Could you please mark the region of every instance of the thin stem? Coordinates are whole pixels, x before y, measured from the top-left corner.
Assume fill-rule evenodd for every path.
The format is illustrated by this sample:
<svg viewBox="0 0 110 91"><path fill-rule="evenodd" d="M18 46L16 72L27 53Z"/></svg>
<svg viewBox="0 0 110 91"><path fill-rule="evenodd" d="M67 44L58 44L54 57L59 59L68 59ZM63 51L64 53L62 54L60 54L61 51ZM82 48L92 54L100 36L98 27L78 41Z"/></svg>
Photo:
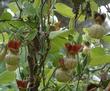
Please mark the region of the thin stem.
<svg viewBox="0 0 110 91"><path fill-rule="evenodd" d="M48 7L49 5L48 14L48 26L50 26L50 14L51 4L51 0L48 0Z"/></svg>
<svg viewBox="0 0 110 91"><path fill-rule="evenodd" d="M76 89L76 91L78 91L79 87L78 89L80 81L84 73L87 63L87 61L82 69L82 72L79 74L78 72L78 81ZM79 63L80 59L79 61L79 56L77 55L78 60L78 64L81 64ZM85 62L88 56L85 56L84 59Z"/></svg>
<svg viewBox="0 0 110 91"><path fill-rule="evenodd" d="M20 12L19 19L21 19L22 9L19 5L18 2L18 0L15 0L17 6Z"/></svg>
<svg viewBox="0 0 110 91"><path fill-rule="evenodd" d="M47 56L50 49L50 39L48 37L47 42L47 48L45 53L43 57L41 57L41 59L40 66L38 67L42 67L45 61Z"/></svg>
<svg viewBox="0 0 110 91"><path fill-rule="evenodd" d="M41 14L40 12L41 17L40 15L41 21L41 31L42 31L44 26L42 25L44 24L43 20L44 22L43 17L43 9L46 2L46 0L44 1L45 0L41 0L42 5L41 3L42 7L41 5Z"/></svg>
<svg viewBox="0 0 110 91"><path fill-rule="evenodd" d="M42 73L43 79L43 85L45 88L45 66L43 64L43 69ZM45 90L44 89L44 91L45 91Z"/></svg>
<svg viewBox="0 0 110 91"><path fill-rule="evenodd" d="M3 32L1 33L2 35L2 42L4 43L5 42L5 38Z"/></svg>
<svg viewBox="0 0 110 91"><path fill-rule="evenodd" d="M76 90L77 91L78 91L79 87L78 89L79 85L80 79L81 76L79 76L77 85Z"/></svg>

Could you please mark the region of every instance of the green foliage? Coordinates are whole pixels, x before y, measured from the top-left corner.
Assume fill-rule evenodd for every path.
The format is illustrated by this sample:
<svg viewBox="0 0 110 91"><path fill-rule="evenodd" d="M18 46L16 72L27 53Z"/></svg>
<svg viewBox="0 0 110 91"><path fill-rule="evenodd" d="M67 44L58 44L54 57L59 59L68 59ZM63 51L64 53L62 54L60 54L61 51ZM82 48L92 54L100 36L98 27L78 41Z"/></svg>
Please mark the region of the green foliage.
<svg viewBox="0 0 110 91"><path fill-rule="evenodd" d="M50 53L58 52L64 45L67 41L65 38L56 37L58 38L53 39L51 42L52 47L51 48Z"/></svg>
<svg viewBox="0 0 110 91"><path fill-rule="evenodd" d="M1 32L8 31L9 27L9 24L6 22L0 22L0 32L3 31Z"/></svg>
<svg viewBox="0 0 110 91"><path fill-rule="evenodd" d="M56 53L56 51L51 54L49 54L48 59L49 62L52 63L52 66L57 67L59 64L59 59L63 57L63 55L59 52L58 54L58 50Z"/></svg>
<svg viewBox="0 0 110 91"><path fill-rule="evenodd" d="M31 16L33 16L33 18L36 14L36 9L32 6L34 5L30 4L28 2L24 4L24 7L22 17Z"/></svg>
<svg viewBox="0 0 110 91"><path fill-rule="evenodd" d="M68 30L61 30L59 31L54 31L50 32L50 34L49 38L51 39L55 39L55 38L60 36L61 37L65 36L63 37L67 37L64 35L67 34ZM63 35L63 36L62 36L62 35Z"/></svg>
<svg viewBox="0 0 110 91"><path fill-rule="evenodd" d="M110 43L110 36L105 36L101 39L105 42L106 42Z"/></svg>
<svg viewBox="0 0 110 91"><path fill-rule="evenodd" d="M6 70L5 67L5 66L4 62L0 62L0 73L1 73Z"/></svg>
<svg viewBox="0 0 110 91"><path fill-rule="evenodd" d="M30 41L34 39L37 33L37 31L35 30L34 30L30 31L30 33L28 35L27 39Z"/></svg>
<svg viewBox="0 0 110 91"><path fill-rule="evenodd" d="M36 8L36 11L40 8L41 0L34 0L33 7Z"/></svg>
<svg viewBox="0 0 110 91"><path fill-rule="evenodd" d="M104 48L98 47L94 48L91 50L91 60L90 65L94 66L98 65L102 65L108 63L110 63L109 59L110 61L110 55L106 54L104 50Z"/></svg>
<svg viewBox="0 0 110 91"><path fill-rule="evenodd" d="M2 85L3 84L7 84L12 82L15 81L16 77L15 79L15 73L13 72L5 71L1 73L0 76L0 84Z"/></svg>
<svg viewBox="0 0 110 91"><path fill-rule="evenodd" d="M66 5L62 3L56 3L55 6L56 9L54 10L56 11L62 15L69 18L73 18L74 17L74 13L72 12L72 8L71 8Z"/></svg>
<svg viewBox="0 0 110 91"><path fill-rule="evenodd" d="M98 6L96 2L94 0L90 0L91 6L92 13L93 12L98 10Z"/></svg>
<svg viewBox="0 0 110 91"><path fill-rule="evenodd" d="M70 30L65 29L63 30L55 31L51 32L49 37L51 40L51 46L52 44L51 49L53 50L50 50L50 53L54 53L57 52L62 48L63 48L65 43L67 43L69 34L73 32Z"/></svg>
<svg viewBox="0 0 110 91"><path fill-rule="evenodd" d="M70 31L74 31L74 25L73 27L74 23L74 18L70 18L69 25L69 29Z"/></svg>
<svg viewBox="0 0 110 91"><path fill-rule="evenodd" d="M12 16L9 12L5 11L4 11L0 17L0 19L5 20L11 20L12 18Z"/></svg>
<svg viewBox="0 0 110 91"><path fill-rule="evenodd" d="M19 13L19 9L16 4L15 2L12 2L8 4L8 6L14 14L15 14Z"/></svg>
<svg viewBox="0 0 110 91"><path fill-rule="evenodd" d="M0 43L7 42L9 38L8 34L6 33L2 34L4 35L0 34ZM5 40L4 42L3 40L3 35Z"/></svg>

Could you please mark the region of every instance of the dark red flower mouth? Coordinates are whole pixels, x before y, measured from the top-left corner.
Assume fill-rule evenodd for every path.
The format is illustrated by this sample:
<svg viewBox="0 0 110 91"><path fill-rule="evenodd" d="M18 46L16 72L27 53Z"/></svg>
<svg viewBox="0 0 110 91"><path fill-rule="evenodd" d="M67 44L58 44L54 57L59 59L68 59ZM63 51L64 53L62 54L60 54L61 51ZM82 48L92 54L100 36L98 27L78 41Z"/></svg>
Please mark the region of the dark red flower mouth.
<svg viewBox="0 0 110 91"><path fill-rule="evenodd" d="M18 88L27 88L27 86L28 82L25 80L16 80L16 81Z"/></svg>
<svg viewBox="0 0 110 91"><path fill-rule="evenodd" d="M19 40L10 40L7 45L8 49L13 50L11 51L15 50L18 50L21 44Z"/></svg>
<svg viewBox="0 0 110 91"><path fill-rule="evenodd" d="M76 54L81 50L82 46L83 45L78 44L74 44L74 45L68 43L64 45L66 46L65 47L68 53L71 54Z"/></svg>

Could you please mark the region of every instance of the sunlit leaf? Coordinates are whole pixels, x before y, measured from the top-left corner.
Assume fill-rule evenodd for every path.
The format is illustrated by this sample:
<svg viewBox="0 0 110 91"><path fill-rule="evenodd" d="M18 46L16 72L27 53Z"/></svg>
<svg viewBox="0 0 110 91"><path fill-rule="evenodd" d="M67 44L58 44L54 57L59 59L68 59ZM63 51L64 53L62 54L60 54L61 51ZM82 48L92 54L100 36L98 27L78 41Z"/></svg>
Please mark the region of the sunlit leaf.
<svg viewBox="0 0 110 91"><path fill-rule="evenodd" d="M59 30L61 31L54 31L50 32L50 36L49 37L50 39L54 39L55 37L63 35L63 34L68 32L68 30L63 30L65 31Z"/></svg>
<svg viewBox="0 0 110 91"><path fill-rule="evenodd" d="M12 15L8 12L6 11L5 10L3 14L2 12L2 16L1 14L0 19L5 20L11 20L12 19Z"/></svg>
<svg viewBox="0 0 110 91"><path fill-rule="evenodd" d="M30 39L30 41L34 39L37 33L37 31L35 30L32 31L31 30L27 38L29 41Z"/></svg>
<svg viewBox="0 0 110 91"><path fill-rule="evenodd" d="M110 55L107 55L104 50L104 48L96 47L97 48L93 48L91 51L91 58L90 65L94 66L95 64L95 66L98 65L102 65L108 63L110 63Z"/></svg>
<svg viewBox="0 0 110 91"><path fill-rule="evenodd" d="M91 58L91 60L90 65L95 66L102 65L108 63L110 63L110 55L105 55L101 56L95 56Z"/></svg>
<svg viewBox="0 0 110 91"><path fill-rule="evenodd" d="M59 63L59 59L63 58L63 55L61 53L57 51L56 53L53 53L48 56L48 60L52 63L54 67L58 66Z"/></svg>
<svg viewBox="0 0 110 91"><path fill-rule="evenodd" d="M15 13L19 12L19 10L16 3L14 2L12 2L8 4L8 7L13 11L11 12Z"/></svg>
<svg viewBox="0 0 110 91"><path fill-rule="evenodd" d="M34 0L33 7L37 9L40 7L41 1L42 0Z"/></svg>
<svg viewBox="0 0 110 91"><path fill-rule="evenodd" d="M109 42L110 44L110 36L105 36L101 39L105 42Z"/></svg>
<svg viewBox="0 0 110 91"><path fill-rule="evenodd" d="M92 12L97 11L98 10L98 6L96 2L94 0L90 0L91 8Z"/></svg>
<svg viewBox="0 0 110 91"><path fill-rule="evenodd" d="M0 22L0 32L3 31L1 32L6 31L9 29L9 24L6 22Z"/></svg>
<svg viewBox="0 0 110 91"><path fill-rule="evenodd" d="M13 72L6 71L0 74L0 84L7 84L11 82L15 81L15 73Z"/></svg>
<svg viewBox="0 0 110 91"><path fill-rule="evenodd" d="M96 56L105 55L105 53L104 48L98 47L94 48L91 50L91 52L92 56Z"/></svg>
<svg viewBox="0 0 110 91"><path fill-rule="evenodd" d="M70 18L69 25L69 29L70 31L74 31L74 18Z"/></svg>
<svg viewBox="0 0 110 91"><path fill-rule="evenodd" d="M73 18L74 16L73 11L72 13L72 8L71 8L68 6L62 3L56 3L55 6L55 11L56 11L62 15L66 17Z"/></svg>
<svg viewBox="0 0 110 91"><path fill-rule="evenodd" d="M35 16L36 14L36 10L33 6L33 5L29 3L25 3L23 11L23 17L28 16Z"/></svg>
<svg viewBox="0 0 110 91"><path fill-rule="evenodd" d="M9 35L7 33L3 33L3 34L4 35L0 34L0 41L2 44L3 40L3 35L5 39L5 42L7 42L9 38Z"/></svg>
<svg viewBox="0 0 110 91"><path fill-rule="evenodd" d="M67 43L67 40L59 37L55 38L55 39L51 41L51 46L50 53L54 53L57 52L62 48L63 48L65 43Z"/></svg>

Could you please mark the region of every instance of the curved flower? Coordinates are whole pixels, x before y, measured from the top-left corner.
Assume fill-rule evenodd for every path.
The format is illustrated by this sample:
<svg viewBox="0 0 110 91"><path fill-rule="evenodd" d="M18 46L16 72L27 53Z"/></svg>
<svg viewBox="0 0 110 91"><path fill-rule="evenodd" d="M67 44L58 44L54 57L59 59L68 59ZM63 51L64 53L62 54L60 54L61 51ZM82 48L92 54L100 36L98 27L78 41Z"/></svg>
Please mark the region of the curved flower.
<svg viewBox="0 0 110 91"><path fill-rule="evenodd" d="M74 44L74 45L68 43L64 45L66 46L65 47L68 53L71 54L75 54L73 55L77 54L81 49L82 47L82 45L78 44Z"/></svg>
<svg viewBox="0 0 110 91"><path fill-rule="evenodd" d="M11 51L18 51L19 48L21 44L19 40L10 40L7 45L8 49Z"/></svg>

